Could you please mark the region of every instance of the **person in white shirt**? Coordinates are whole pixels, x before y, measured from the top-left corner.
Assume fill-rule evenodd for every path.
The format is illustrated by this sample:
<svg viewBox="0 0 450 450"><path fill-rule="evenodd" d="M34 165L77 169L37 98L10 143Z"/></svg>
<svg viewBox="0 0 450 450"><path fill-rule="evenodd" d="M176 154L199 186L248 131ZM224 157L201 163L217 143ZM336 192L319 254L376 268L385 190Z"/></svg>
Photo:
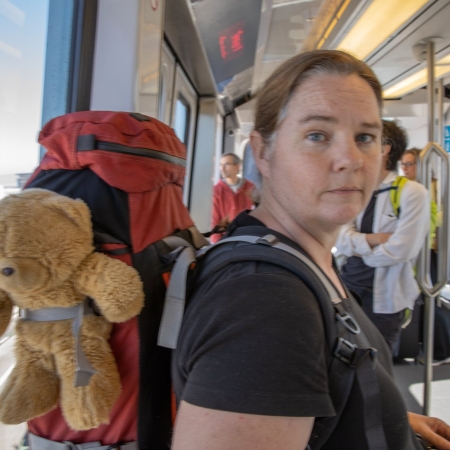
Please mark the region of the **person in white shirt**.
<svg viewBox="0 0 450 450"><path fill-rule="evenodd" d="M391 190L399 188L393 185L397 177L396 166L406 148L407 142L405 134L393 121L383 121L383 163L379 179L379 188L374 193L367 207L357 218L355 222L342 227L336 246L338 253L348 257L347 262L341 269L343 279L347 286L361 297L363 309L384 336L393 354L400 334L405 309L413 309L415 301L421 293L414 274L414 264L428 233L430 220L430 203L428 191L421 185L414 181L406 182L400 193L400 209L395 211L391 198Z"/></svg>

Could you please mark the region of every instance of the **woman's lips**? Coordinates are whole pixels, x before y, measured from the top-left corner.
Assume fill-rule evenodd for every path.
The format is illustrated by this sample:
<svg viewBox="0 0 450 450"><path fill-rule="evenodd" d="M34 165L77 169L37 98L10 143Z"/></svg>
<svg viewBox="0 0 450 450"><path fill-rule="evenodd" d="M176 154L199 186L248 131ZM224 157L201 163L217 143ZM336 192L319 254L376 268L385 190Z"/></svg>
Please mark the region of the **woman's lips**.
<svg viewBox="0 0 450 450"><path fill-rule="evenodd" d="M362 190L360 188L352 186L343 186L328 191L328 192L340 195L349 195L362 192Z"/></svg>

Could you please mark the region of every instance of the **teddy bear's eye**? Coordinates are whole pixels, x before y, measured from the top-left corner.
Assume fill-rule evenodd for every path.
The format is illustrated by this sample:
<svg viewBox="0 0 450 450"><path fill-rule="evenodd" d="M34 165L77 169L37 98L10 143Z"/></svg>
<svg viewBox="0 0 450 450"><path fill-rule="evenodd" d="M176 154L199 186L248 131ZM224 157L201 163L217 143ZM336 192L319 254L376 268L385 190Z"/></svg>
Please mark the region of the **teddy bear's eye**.
<svg viewBox="0 0 450 450"><path fill-rule="evenodd" d="M10 267L7 267L3 269L2 270L3 275L8 276L8 277L12 275L15 271L14 269Z"/></svg>

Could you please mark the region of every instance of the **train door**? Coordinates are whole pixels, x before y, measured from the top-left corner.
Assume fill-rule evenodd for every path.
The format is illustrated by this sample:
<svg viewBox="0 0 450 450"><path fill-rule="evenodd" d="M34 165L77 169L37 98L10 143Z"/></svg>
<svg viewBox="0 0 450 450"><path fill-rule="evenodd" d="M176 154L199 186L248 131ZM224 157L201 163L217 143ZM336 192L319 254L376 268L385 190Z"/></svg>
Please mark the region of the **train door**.
<svg viewBox="0 0 450 450"><path fill-rule="evenodd" d="M187 161L185 185L183 199L186 205L188 204L191 178L194 143L196 124L198 98L196 92L179 64L166 43L163 43L161 55L161 80L158 119L171 126L175 131L179 139L185 144L187 152Z"/></svg>

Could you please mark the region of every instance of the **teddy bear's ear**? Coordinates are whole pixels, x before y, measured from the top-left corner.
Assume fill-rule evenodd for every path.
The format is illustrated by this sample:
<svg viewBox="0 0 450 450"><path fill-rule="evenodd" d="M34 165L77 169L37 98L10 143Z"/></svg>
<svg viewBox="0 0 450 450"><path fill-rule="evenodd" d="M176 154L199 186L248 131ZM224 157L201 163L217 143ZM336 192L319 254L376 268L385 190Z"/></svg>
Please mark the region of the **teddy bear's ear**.
<svg viewBox="0 0 450 450"><path fill-rule="evenodd" d="M62 196L58 196L56 199L52 199L51 203L53 207L61 211L72 221L77 225L81 224L90 230L92 227L91 220L91 216L89 208L82 200L78 199L75 200L67 197Z"/></svg>

